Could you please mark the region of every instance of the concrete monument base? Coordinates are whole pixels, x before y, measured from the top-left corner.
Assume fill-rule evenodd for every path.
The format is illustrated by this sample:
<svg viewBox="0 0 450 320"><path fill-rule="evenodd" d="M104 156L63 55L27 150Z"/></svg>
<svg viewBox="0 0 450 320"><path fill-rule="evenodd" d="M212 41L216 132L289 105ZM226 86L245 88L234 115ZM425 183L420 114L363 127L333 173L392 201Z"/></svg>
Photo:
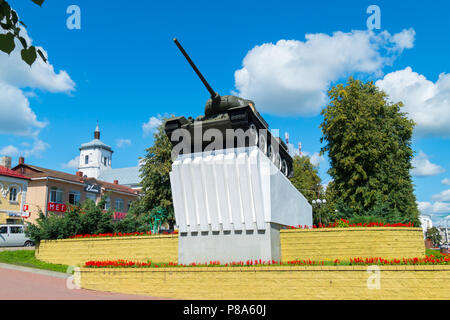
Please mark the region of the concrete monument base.
<svg viewBox="0 0 450 320"><path fill-rule="evenodd" d="M182 155L174 162L170 176L176 220L180 234L179 247L179 263L184 264L218 261L222 263L251 260L280 260L280 249L279 230L285 226L312 225L312 207L304 197L262 152L258 147L241 148Z"/></svg>
<svg viewBox="0 0 450 320"><path fill-rule="evenodd" d="M179 235L179 264L202 263L208 263L211 261L218 261L222 264L233 262L252 260L261 260L266 262L274 260L281 261L280 232L282 226L268 222L265 229L259 230L246 230L218 231L183 233Z"/></svg>

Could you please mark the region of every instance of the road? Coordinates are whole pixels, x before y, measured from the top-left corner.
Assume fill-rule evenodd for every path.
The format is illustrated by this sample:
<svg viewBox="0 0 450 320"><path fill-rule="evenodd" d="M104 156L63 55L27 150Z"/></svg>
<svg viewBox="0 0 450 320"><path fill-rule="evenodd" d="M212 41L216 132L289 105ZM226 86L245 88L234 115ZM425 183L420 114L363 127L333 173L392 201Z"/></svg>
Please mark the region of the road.
<svg viewBox="0 0 450 320"><path fill-rule="evenodd" d="M0 268L0 300L159 300L161 299L151 297L101 292L80 289L80 290L69 290L66 285L67 279L53 276L15 270Z"/></svg>

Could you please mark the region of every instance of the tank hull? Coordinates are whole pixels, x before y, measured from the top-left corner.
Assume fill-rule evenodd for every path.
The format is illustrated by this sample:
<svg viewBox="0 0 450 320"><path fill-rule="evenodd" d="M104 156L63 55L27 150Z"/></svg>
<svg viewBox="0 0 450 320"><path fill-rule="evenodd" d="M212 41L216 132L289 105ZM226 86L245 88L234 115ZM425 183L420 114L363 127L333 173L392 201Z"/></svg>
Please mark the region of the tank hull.
<svg viewBox="0 0 450 320"><path fill-rule="evenodd" d="M220 113L202 117L200 117L196 120L179 117L169 118L165 123L165 129L166 133L174 147L180 143L184 145L180 149L180 153L192 153L233 148L258 146L266 156L270 158L275 165L286 177L291 177L293 173L293 161L284 142L278 138L272 136L267 124L258 113L254 111L254 107L250 104L245 106L234 107ZM185 129L184 133L189 133L189 139L179 139L179 136L172 135L178 129Z"/></svg>

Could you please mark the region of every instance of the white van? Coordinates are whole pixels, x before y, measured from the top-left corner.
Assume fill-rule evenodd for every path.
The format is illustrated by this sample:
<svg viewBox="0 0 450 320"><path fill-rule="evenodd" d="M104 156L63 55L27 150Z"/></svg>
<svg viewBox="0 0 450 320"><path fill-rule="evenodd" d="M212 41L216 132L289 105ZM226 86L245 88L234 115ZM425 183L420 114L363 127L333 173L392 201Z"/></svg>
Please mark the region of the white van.
<svg viewBox="0 0 450 320"><path fill-rule="evenodd" d="M25 236L24 229L24 225L0 225L0 247L29 247L34 246L33 241L29 238Z"/></svg>

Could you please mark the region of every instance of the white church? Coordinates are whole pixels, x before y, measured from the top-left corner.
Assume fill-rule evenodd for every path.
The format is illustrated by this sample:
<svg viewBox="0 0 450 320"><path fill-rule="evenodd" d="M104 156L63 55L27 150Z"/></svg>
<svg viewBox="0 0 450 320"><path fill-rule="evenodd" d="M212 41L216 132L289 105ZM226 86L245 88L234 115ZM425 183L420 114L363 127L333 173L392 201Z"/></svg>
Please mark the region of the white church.
<svg viewBox="0 0 450 320"><path fill-rule="evenodd" d="M104 143L100 139L100 132L98 123L94 133L94 140L81 145L80 149L80 159L78 171L83 173L85 176L112 183L116 181L120 184L131 188L137 190L141 189L141 184L140 171L139 173L140 166L117 169L112 169L112 156L113 152L112 148Z"/></svg>

